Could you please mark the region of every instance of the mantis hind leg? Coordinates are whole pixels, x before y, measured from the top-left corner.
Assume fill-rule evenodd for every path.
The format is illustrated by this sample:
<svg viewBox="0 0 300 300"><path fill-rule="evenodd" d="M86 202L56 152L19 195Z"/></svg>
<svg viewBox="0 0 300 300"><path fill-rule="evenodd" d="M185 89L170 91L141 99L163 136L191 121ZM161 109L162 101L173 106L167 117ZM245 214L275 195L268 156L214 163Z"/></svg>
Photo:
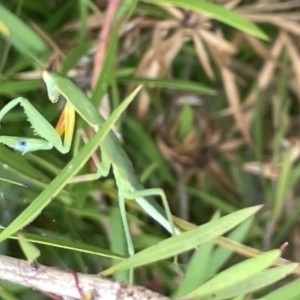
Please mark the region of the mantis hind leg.
<svg viewBox="0 0 300 300"><path fill-rule="evenodd" d="M165 194L163 190L159 188L154 188L141 190L137 190L132 192L122 192L122 189L119 188L119 202L122 207L120 207L122 215L125 233L126 237L127 237L129 250L133 255L134 251L132 244L132 242L128 224L125 212L125 205L123 210L123 205L124 199L134 200L142 207L144 211L174 236L180 234L180 230L175 227L172 216L170 208ZM157 203L149 201L145 198L151 196L159 196L162 201L165 214L160 211L161 209L157 208Z"/></svg>
<svg viewBox="0 0 300 300"><path fill-rule="evenodd" d="M159 188L150 188L152 189L137 190L133 192L127 193L123 196L128 199L135 200L143 209L150 216L155 220L169 232L174 236L180 233L180 232L175 226L172 218L172 214L165 194L163 190ZM154 200L150 201L143 197L147 197L149 196L159 196L162 201L163 206L165 213L160 212L160 210L156 207L156 203L151 202Z"/></svg>
<svg viewBox="0 0 300 300"><path fill-rule="evenodd" d="M181 232L175 227L169 205L168 204L167 199L163 190L158 188L153 188L151 189L137 190L133 192L125 193L119 192L119 203L123 226L127 242L128 252L130 256L135 254L134 248L126 214L125 202L125 198L129 200L134 200L155 220L160 224L174 236ZM162 199L163 205L165 211L165 215L159 212L155 207L155 205L150 202L145 198L143 198L149 196L158 196ZM133 278L133 271L131 268L130 273L131 278Z"/></svg>
<svg viewBox="0 0 300 300"><path fill-rule="evenodd" d="M121 218L122 220L123 228L125 235L127 246L127 248L129 256L133 256L135 253L134 247L132 239L128 222L126 214L125 199L119 193L119 198L118 200ZM133 283L133 270L131 267L129 270L129 282Z"/></svg>

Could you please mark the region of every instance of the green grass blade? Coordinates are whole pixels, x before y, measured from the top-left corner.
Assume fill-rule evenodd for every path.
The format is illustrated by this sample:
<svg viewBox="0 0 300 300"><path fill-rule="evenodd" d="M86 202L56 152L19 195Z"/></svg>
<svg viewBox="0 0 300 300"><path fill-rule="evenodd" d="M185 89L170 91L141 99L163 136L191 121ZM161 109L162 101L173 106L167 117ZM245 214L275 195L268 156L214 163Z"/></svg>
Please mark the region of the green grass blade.
<svg viewBox="0 0 300 300"><path fill-rule="evenodd" d="M7 291L2 287L2 284L0 290L0 295L1 299L6 300L19 300L19 296L18 298L14 296L14 295Z"/></svg>
<svg viewBox="0 0 300 300"><path fill-rule="evenodd" d="M219 209L223 212L227 213L231 213L235 211L237 209L232 205L228 203L229 202L216 196L192 187L189 187L188 185L187 189L188 193L192 195L194 195L210 205L214 206Z"/></svg>
<svg viewBox="0 0 300 300"><path fill-rule="evenodd" d="M216 220L214 220L201 226L173 237L167 239L136 254L123 262L108 269L101 273L103 275L108 275L115 272L144 265L177 255L200 245L213 239L214 238L223 234L242 222L257 212L262 206L260 205L241 210Z"/></svg>
<svg viewBox="0 0 300 300"><path fill-rule="evenodd" d="M274 204L274 210L272 218L274 223L277 222L282 213L283 206L285 205L286 194L288 193L290 187L289 184L291 181L291 172L292 166L291 155L291 151L287 151L284 156L284 161L283 159L282 167L276 190Z"/></svg>
<svg viewBox="0 0 300 300"><path fill-rule="evenodd" d="M204 299L206 300L214 300L229 299L229 298L241 295L241 296L255 291L262 288L270 285L286 277L297 268L298 264L297 263L293 263L288 265L280 267L271 268L271 269L264 270L254 276L227 288L219 292L215 293L210 297ZM277 298L275 297L271 299L288 299L284 297L282 298Z"/></svg>
<svg viewBox="0 0 300 300"><path fill-rule="evenodd" d="M299 290L300 282L300 278L298 279L293 281L273 291L264 297L258 299L260 300L264 300L283 299L287 300L292 299L300 299L300 288Z"/></svg>
<svg viewBox="0 0 300 300"><path fill-rule="evenodd" d="M238 264L231 267L220 273L197 289L187 295L190 297L200 297L204 298L217 293L222 290L232 285L236 284L245 280L265 269L272 265L273 262L280 256L281 252L280 250L274 250L267 252L253 258L248 259Z"/></svg>
<svg viewBox="0 0 300 300"><path fill-rule="evenodd" d="M176 6L185 9L194 11L212 18L217 20L244 32L264 40L268 40L268 36L257 26L240 15L234 12L224 8L222 6L214 4L207 2L196 0L184 0L186 1L178 0L143 0L143 2L154 4L168 4Z"/></svg>
<svg viewBox="0 0 300 300"><path fill-rule="evenodd" d="M189 262L185 272L185 275L179 287L173 297L178 298L196 289L199 285L203 283L207 273L210 269L212 260L212 256L214 248L214 245L210 242L201 245L195 252ZM212 219L212 220L220 218L220 214L217 210ZM198 267L201 265L201 268Z"/></svg>
<svg viewBox="0 0 300 300"><path fill-rule="evenodd" d="M0 177L0 181L2 181L6 183L8 183L14 185L20 186L23 187L27 187L23 184L18 182L3 178L4 177Z"/></svg>
<svg viewBox="0 0 300 300"><path fill-rule="evenodd" d="M173 176L168 167L162 155L158 149L156 144L153 140L149 133L143 126L141 122L132 117L128 116L125 123L125 130L127 127L130 134L128 134L126 139L130 145L134 148L139 149L139 153L141 153L144 160L149 160L157 164L157 172L159 173L159 177L164 181L172 183L174 181ZM141 149L140 145L144 145Z"/></svg>
<svg viewBox="0 0 300 300"><path fill-rule="evenodd" d="M0 32L4 37L6 39L10 41L14 47L15 47L20 51L28 55L37 57L45 53L49 50L47 45L29 26L8 10L2 5L0 5L0 17L1 23L7 27L8 31L0 30Z"/></svg>
<svg viewBox="0 0 300 300"><path fill-rule="evenodd" d="M128 19L131 14L133 14L136 7L138 1L136 0L124 0L122 1L121 1L116 14L115 17L115 22L119 22L117 23L123 22L123 23Z"/></svg>
<svg viewBox="0 0 300 300"><path fill-rule="evenodd" d="M0 163L3 167L5 169L17 175L18 179L25 183L28 185L34 185L41 188L45 188L46 184L44 183L50 181L48 177L46 176L40 171L29 163L18 153L10 150L3 146L0 146Z"/></svg>
<svg viewBox="0 0 300 300"><path fill-rule="evenodd" d="M92 93L91 97L91 101L94 105L98 106L99 104L99 99L102 99L103 96L106 92L108 87L113 79L115 75L115 69L114 67L117 54L118 40L116 32L116 28L112 27L108 42L104 60L101 70L101 73L99 74L93 90Z"/></svg>
<svg viewBox="0 0 300 300"><path fill-rule="evenodd" d="M79 28L79 36L78 40L79 44L83 44L86 41L87 37L88 29L87 25L88 13L88 1L83 0L79 0L78 2L79 10L80 27Z"/></svg>
<svg viewBox="0 0 300 300"><path fill-rule="evenodd" d="M205 277L206 273L209 268L213 251L214 245L209 242L202 245L194 254L188 265L184 278L174 296L177 298L182 296L192 291L196 288L202 283L202 279ZM201 266L201 268L198 267Z"/></svg>
<svg viewBox="0 0 300 300"><path fill-rule="evenodd" d="M184 91L199 93L207 95L216 95L216 91L204 85L197 82L193 81L174 79L162 78L164 79L159 79L132 77L122 77L124 78L119 78L118 81L122 83L140 83L144 85L145 86L152 86L166 88L174 89Z"/></svg>
<svg viewBox="0 0 300 300"><path fill-rule="evenodd" d="M38 80L13 80L9 79L7 80L1 80L0 90L0 94L9 97L13 98L17 97L22 93L38 90L40 87L40 81Z"/></svg>
<svg viewBox="0 0 300 300"><path fill-rule="evenodd" d="M92 246L78 241L68 240L60 235L59 238L55 237L51 237L28 233L23 234L27 241L37 244L41 245L45 245L62 249L65 249L83 253L95 255L103 257L107 257L119 260L123 260L125 257L121 256L121 255L109 250L104 249L99 247ZM13 235L8 238L18 240L19 238L15 235Z"/></svg>
<svg viewBox="0 0 300 300"><path fill-rule="evenodd" d="M19 244L29 264L33 263L41 254L40 250L32 243L25 238L24 235L20 234L18 234L18 238Z"/></svg>
<svg viewBox="0 0 300 300"><path fill-rule="evenodd" d="M109 242L111 251L115 251L127 257L128 257L128 252L126 239L123 225L121 217L120 210L117 208L112 208L110 215L109 222ZM114 274L114 279L116 280L128 282L130 275L128 270L124 270L126 271L119 272L116 274ZM116 264L120 262L118 261L113 259L112 264Z"/></svg>
<svg viewBox="0 0 300 300"><path fill-rule="evenodd" d="M101 127L99 130L90 140L66 166L62 171L48 186L15 220L0 234L0 242L11 236L13 234L24 227L35 219L41 212L62 189L66 186L70 179L74 177L87 161L94 151L98 148L105 137L110 131L112 127L118 120L120 116L132 101L141 88L141 85L130 94L112 114Z"/></svg>
<svg viewBox="0 0 300 300"><path fill-rule="evenodd" d="M206 274L205 280L206 280L214 275L221 269L231 256L233 253L233 251L225 248L223 247L219 247L214 250L212 257L209 270L207 270L205 276ZM242 242L249 233L250 228L253 222L253 218L250 218L241 224L227 235L227 238L231 240L232 241Z"/></svg>

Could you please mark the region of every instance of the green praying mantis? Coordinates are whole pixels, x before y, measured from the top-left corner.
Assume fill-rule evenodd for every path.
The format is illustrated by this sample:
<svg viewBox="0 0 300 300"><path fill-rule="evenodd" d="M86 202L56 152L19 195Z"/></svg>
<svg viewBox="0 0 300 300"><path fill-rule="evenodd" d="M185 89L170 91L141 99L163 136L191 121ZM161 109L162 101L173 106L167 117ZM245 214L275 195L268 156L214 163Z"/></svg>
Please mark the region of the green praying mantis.
<svg viewBox="0 0 300 300"><path fill-rule="evenodd" d="M12 100L1 109L0 114L0 121L11 110L18 105L22 106L27 117L34 131L40 138L29 138L6 136L0 136L0 143L24 153L40 150L48 150L54 148L63 154L69 152L71 147L74 132L76 112L97 132L106 121L100 114L87 97L72 81L55 73L43 71L43 79L47 88L49 100L54 103L58 101L60 94L67 100L63 111L55 128L47 121L27 99L20 97ZM118 192L120 212L124 229L129 255L134 255L134 248L126 216L125 199L130 200L134 200L155 220L174 236L180 232L174 225L171 213L164 191L158 188L145 189L134 172L133 166L131 162L114 133L110 131L100 144L101 154L100 152L101 162L97 164L97 173L84 175L84 181L96 180L96 179L107 176L111 167L115 178ZM150 196L159 196L163 204L163 208L152 198L144 198ZM76 182L76 178L72 178L68 183Z"/></svg>

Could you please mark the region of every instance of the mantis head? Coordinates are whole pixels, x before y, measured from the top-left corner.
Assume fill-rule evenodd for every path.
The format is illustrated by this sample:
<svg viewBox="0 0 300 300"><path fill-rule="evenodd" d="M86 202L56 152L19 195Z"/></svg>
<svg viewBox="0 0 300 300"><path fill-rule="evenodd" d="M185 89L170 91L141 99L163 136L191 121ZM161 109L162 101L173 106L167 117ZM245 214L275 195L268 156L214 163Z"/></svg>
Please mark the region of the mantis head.
<svg viewBox="0 0 300 300"><path fill-rule="evenodd" d="M45 83L47 88L48 96L49 100L53 103L55 103L58 101L60 94L60 93L54 83L49 72L45 71L43 71L43 79Z"/></svg>

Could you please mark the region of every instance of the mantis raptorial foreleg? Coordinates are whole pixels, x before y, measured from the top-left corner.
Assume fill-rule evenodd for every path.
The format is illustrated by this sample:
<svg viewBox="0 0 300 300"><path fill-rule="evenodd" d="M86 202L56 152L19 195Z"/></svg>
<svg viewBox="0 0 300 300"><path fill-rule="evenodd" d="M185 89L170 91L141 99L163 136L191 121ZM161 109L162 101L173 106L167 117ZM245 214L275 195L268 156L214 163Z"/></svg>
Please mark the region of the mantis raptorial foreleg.
<svg viewBox="0 0 300 300"><path fill-rule="evenodd" d="M53 127L28 100L22 97L17 98L12 100L0 110L0 122L4 116L17 105L21 105L31 124L35 134L36 134L44 139L34 138L25 138L6 136L0 136L0 143L4 144L14 149L21 151L23 154L29 152L41 150L47 150L55 148L62 153L67 153L70 151L73 135L75 120L75 111L67 102L64 111L63 123L65 124L64 133L64 143L61 139L61 135Z"/></svg>

